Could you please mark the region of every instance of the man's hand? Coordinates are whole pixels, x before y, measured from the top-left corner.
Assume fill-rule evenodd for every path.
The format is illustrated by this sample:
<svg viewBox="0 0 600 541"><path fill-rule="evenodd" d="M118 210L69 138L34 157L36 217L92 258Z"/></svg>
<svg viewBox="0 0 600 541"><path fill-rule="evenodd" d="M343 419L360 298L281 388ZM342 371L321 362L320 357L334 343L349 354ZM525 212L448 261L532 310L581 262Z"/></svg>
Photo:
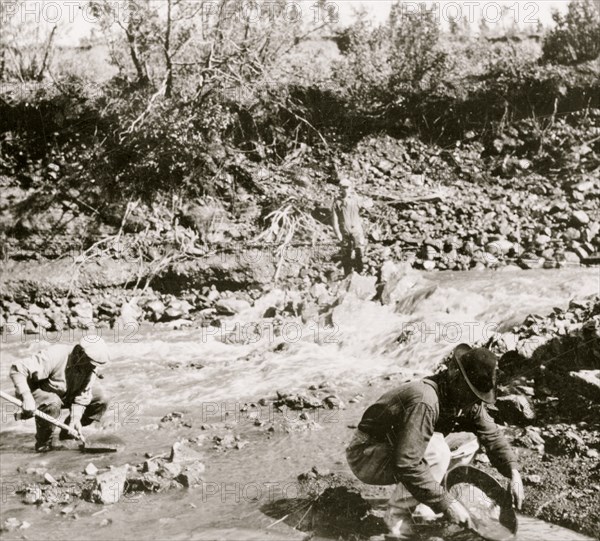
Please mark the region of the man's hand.
<svg viewBox="0 0 600 541"><path fill-rule="evenodd" d="M22 397L22 419L28 419L32 417L35 410L36 410L36 406L35 401L31 393L28 393Z"/></svg>
<svg viewBox="0 0 600 541"><path fill-rule="evenodd" d="M83 439L82 427L81 422L80 420L72 419L71 418L69 425L72 430L78 434L79 434L80 438Z"/></svg>
<svg viewBox="0 0 600 541"><path fill-rule="evenodd" d="M454 523L462 525L469 528L472 528L472 523L470 515L466 508L457 500L454 500L446 510L445 513L447 519Z"/></svg>
<svg viewBox="0 0 600 541"><path fill-rule="evenodd" d="M512 502L516 509L520 510L524 499L524 489L522 480L518 470L514 469L511 472L510 489Z"/></svg>

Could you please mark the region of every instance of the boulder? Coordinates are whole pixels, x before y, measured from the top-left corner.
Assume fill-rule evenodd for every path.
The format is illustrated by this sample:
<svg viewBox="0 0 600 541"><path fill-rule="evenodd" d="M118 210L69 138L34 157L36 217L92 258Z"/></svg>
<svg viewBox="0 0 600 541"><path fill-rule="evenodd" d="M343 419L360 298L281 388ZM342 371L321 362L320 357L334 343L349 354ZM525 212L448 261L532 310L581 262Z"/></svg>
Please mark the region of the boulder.
<svg viewBox="0 0 600 541"><path fill-rule="evenodd" d="M515 424L521 426L531 423L535 418L535 413L531 404L525 396L519 395L508 395L497 399L495 405L498 410L501 419L511 424Z"/></svg>
<svg viewBox="0 0 600 541"><path fill-rule="evenodd" d="M545 441L545 452L557 456L568 456L573 457L579 455L584 455L588 449L582 437L578 433L571 429L569 429L562 433L548 437Z"/></svg>
<svg viewBox="0 0 600 541"><path fill-rule="evenodd" d="M231 298L219 299L215 304L215 308L219 314L224 315L234 315L239 313L250 308L251 306L249 302L245 300L241 299Z"/></svg>
<svg viewBox="0 0 600 541"><path fill-rule="evenodd" d="M157 299L152 301L145 305L145 309L149 314L149 320L156 322L162 318L166 308L163 302Z"/></svg>
<svg viewBox="0 0 600 541"><path fill-rule="evenodd" d="M114 325L116 328L127 329L132 329L137 328L138 322L142 315L142 311L137 302L137 298L133 298L127 302L123 303L119 316L116 319Z"/></svg>
<svg viewBox="0 0 600 541"><path fill-rule="evenodd" d="M163 462L157 472L159 476L167 478L175 478L181 473L182 469L182 465L179 463L167 462Z"/></svg>
<svg viewBox="0 0 600 541"><path fill-rule="evenodd" d="M201 477L205 470L204 464L200 462L195 462L185 466L181 473L177 476L175 480L182 484L184 487L189 488L200 485L202 482L202 477Z"/></svg>
<svg viewBox="0 0 600 541"><path fill-rule="evenodd" d="M591 181L582 181L572 186L572 190L584 193L591 191L594 187L594 183Z"/></svg>
<svg viewBox="0 0 600 541"><path fill-rule="evenodd" d="M125 482L126 482L129 464L124 465L98 475L96 477L90 495L90 500L96 503L107 504L112 504L117 503L124 492Z"/></svg>
<svg viewBox="0 0 600 541"><path fill-rule="evenodd" d="M580 263L580 258L578 254L572 251L565 251L560 258L561 265L568 266L578 266Z"/></svg>
<svg viewBox="0 0 600 541"><path fill-rule="evenodd" d="M436 262L431 260L425 260L422 265L424 270L427 271L431 271L435 270L436 266Z"/></svg>
<svg viewBox="0 0 600 541"><path fill-rule="evenodd" d="M345 409L344 402L336 395L331 395L325 398L324 398L322 402L325 407L329 409Z"/></svg>
<svg viewBox="0 0 600 541"><path fill-rule="evenodd" d="M575 371L569 372L569 375L571 386L576 392L597 402L600 402L600 370L581 370L579 371Z"/></svg>
<svg viewBox="0 0 600 541"><path fill-rule="evenodd" d="M525 269L539 269L543 267L546 259L529 252L524 254L519 260L520 265Z"/></svg>
<svg viewBox="0 0 600 541"><path fill-rule="evenodd" d="M376 276L363 276L354 272L344 280L340 286L340 290L352 293L358 298L362 300L371 300L376 294Z"/></svg>
<svg viewBox="0 0 600 541"><path fill-rule="evenodd" d="M394 304L403 297L417 284L426 282L418 271L414 270L408 263L394 265L394 269L388 266L386 269L387 276L385 281L383 278L383 267L382 270L382 278L383 286L381 294L381 300L382 304Z"/></svg>
<svg viewBox="0 0 600 541"><path fill-rule="evenodd" d="M18 529L23 530L28 528L32 525L30 523L25 521L21 521L14 517L10 517L5 520L2 524L2 528L0 528L0 531L8 532L12 532Z"/></svg>
<svg viewBox="0 0 600 541"><path fill-rule="evenodd" d="M92 463L90 463L85 467L84 472L85 474L91 476L95 476L98 472L98 468Z"/></svg>
<svg viewBox="0 0 600 541"><path fill-rule="evenodd" d="M579 211L574 211L572 214L572 219L573 223L580 227L583 226L587 225L590 221L590 219L586 212L581 210L577 210Z"/></svg>
<svg viewBox="0 0 600 541"><path fill-rule="evenodd" d="M505 255L513 249L515 245L514 243L506 239L500 238L502 239L495 240L491 242L486 245L486 251L488 254L492 254L496 256L501 255Z"/></svg>
<svg viewBox="0 0 600 541"><path fill-rule="evenodd" d="M164 313L164 319L173 320L179 319L183 318L188 315L190 311L193 307L190 303L184 300L172 299L169 304Z"/></svg>
<svg viewBox="0 0 600 541"><path fill-rule="evenodd" d="M203 458L200 452L196 450L188 440L182 440L174 443L171 450L169 461L176 464L184 464L199 461Z"/></svg>
<svg viewBox="0 0 600 541"><path fill-rule="evenodd" d="M91 303L86 301L75 304L71 309L73 315L81 320L89 321L93 321L93 307Z"/></svg>

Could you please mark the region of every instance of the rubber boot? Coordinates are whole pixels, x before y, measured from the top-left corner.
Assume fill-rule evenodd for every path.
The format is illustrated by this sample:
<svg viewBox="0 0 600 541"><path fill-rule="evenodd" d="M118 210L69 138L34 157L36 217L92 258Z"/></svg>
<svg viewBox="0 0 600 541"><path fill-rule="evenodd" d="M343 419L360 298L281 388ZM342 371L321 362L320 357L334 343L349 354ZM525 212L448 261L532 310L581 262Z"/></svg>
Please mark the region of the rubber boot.
<svg viewBox="0 0 600 541"><path fill-rule="evenodd" d="M35 448L36 452L46 452L52 449L52 440L55 426L50 423L36 416L36 441ZM39 407L39 410L55 418L60 417L60 405L56 404L52 404L48 405L43 405Z"/></svg>

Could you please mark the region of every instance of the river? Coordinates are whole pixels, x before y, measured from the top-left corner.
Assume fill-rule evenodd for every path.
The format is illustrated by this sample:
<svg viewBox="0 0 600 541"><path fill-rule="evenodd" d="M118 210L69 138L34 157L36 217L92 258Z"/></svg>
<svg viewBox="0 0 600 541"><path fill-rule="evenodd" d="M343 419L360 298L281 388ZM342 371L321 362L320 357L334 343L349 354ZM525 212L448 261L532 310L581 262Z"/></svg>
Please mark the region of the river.
<svg viewBox="0 0 600 541"><path fill-rule="evenodd" d="M279 342L266 320L255 323L279 292L260 300L255 307L225 323L225 329L181 330L145 327L117 332L101 330L111 349L112 360L102 383L113 400L99 433L114 433L126 441L126 449L118 454L92 457L96 466L142 463L145 453L165 453L178 437L203 436L202 424L228 424L229 429L249 442L243 449L215 450L209 438L204 444L207 452L205 485L195 490L182 490L126 498L106 509L81 501L76 509L77 520L54 509L47 512L22 504L15 490L25 481L16 468L45 468L57 477L61 472L82 470L91 458L76 451L58 451L41 456L33 453L33 421L14 421L3 403L0 448L2 488L1 522L12 516L32 524L29 529L5 534L5 539L90 539L107 540L131 538L158 539L301 539L305 536L282 523L267 529L275 520L261 511L263 504L277 495L293 496L296 476L314 467L347 472L343 451L353 432L346 425L356 423L368 401L385 391L383 375L399 373L410 379L427 373L458 343L475 341L518 324L529 313L545 314L556 306L565 307L571 299L600 293L600 269L574 269L541 271L434 273L423 275L424 286L402 299L399 313L377 303L358 301L346 302L335 311L335 329L295 323L284 328L285 347L275 347ZM314 413L321 429L268 434L256 426L243 407L246 402L274 396L275 390L300 391L326 381L346 391L362 392L366 399L329 414ZM8 373L12 361L48 345L32 336L3 337L0 367L1 390L13 392ZM519 540L557 539L579 540L587 537L526 517L521 517ZM160 425L161 417L176 410L193 420L191 427ZM221 340L224 332L256 337L248 343L227 343ZM267 406L254 412L268 422L271 413ZM408 329L417 337L405 343L398 338ZM79 337L79 331L59 337L65 344Z"/></svg>

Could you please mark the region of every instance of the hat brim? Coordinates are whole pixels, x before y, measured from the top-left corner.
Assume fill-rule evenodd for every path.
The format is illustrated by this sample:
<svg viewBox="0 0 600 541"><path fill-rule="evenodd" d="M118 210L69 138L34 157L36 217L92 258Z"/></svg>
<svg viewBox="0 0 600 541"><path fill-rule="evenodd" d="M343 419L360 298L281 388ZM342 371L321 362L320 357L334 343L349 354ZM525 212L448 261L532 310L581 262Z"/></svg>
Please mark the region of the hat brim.
<svg viewBox="0 0 600 541"><path fill-rule="evenodd" d="M489 404L495 403L496 399L494 388L484 393L478 390L472 383L468 377L460 359L473 348L466 344L460 344L454 349L453 356L466 383L475 396L481 400Z"/></svg>

